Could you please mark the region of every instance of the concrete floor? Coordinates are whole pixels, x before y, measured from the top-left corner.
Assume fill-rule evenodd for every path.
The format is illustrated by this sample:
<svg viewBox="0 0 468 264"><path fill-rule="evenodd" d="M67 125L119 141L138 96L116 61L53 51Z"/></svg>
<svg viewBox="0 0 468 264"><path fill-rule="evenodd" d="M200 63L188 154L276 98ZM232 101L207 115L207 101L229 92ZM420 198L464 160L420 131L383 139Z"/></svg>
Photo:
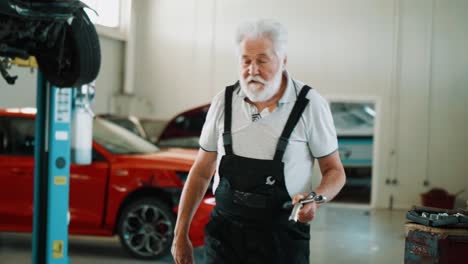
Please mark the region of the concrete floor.
<svg viewBox="0 0 468 264"><path fill-rule="evenodd" d="M404 228L406 211L398 210L377 210L371 211L363 209L354 209L330 207L334 204L329 204L327 208L320 208L316 218L311 225L312 229L311 234L311 264L346 264L350 263L369 264L399 264L404 262Z"/></svg>
<svg viewBox="0 0 468 264"><path fill-rule="evenodd" d="M404 249L404 235L405 211L376 210L372 211L361 208L350 208L332 204L328 204L320 209L312 225L311 252L311 264L345 264L349 263L370 264L392 264L403 263ZM72 264L119 264L130 263L134 264L145 263L173 263L170 255L153 262L140 261L130 258L121 248L117 238L107 238L72 236L69 243L69 256ZM0 264L31 264L31 234L0 233ZM203 249L198 247L195 251L196 263L203 263Z"/></svg>

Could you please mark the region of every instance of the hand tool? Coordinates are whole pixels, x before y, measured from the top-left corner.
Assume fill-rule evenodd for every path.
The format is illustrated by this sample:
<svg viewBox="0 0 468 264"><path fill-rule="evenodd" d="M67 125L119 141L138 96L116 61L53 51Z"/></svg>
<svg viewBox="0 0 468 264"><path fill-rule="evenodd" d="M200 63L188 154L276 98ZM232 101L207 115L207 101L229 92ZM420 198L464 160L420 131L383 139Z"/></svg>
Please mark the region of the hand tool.
<svg viewBox="0 0 468 264"><path fill-rule="evenodd" d="M296 222L297 222L300 209L305 205L303 204L314 202L318 204L326 203L327 199L326 197L322 195L318 195L318 194L312 191L308 196L298 201L298 203L293 207L289 220ZM287 208L291 206L293 204L290 202L283 204L283 208Z"/></svg>

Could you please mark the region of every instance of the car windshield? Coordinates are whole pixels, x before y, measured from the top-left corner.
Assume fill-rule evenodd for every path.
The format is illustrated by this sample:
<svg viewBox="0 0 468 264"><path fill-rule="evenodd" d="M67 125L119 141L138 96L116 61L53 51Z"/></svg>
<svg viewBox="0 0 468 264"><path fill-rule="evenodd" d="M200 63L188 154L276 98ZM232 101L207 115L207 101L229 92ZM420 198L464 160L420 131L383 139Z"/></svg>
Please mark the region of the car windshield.
<svg viewBox="0 0 468 264"><path fill-rule="evenodd" d="M134 123L133 123L129 120L124 118L120 119L116 118L108 119L108 121L110 121L124 128L137 135L141 137L143 137L138 130L138 129Z"/></svg>
<svg viewBox="0 0 468 264"><path fill-rule="evenodd" d="M374 105L370 103L338 102L332 102L330 105L331 110L336 129L339 136L354 135L358 135L369 136L373 134L374 121L375 111Z"/></svg>
<svg viewBox="0 0 468 264"><path fill-rule="evenodd" d="M144 154L153 153L159 151L159 148L147 141L123 128L119 126L108 121L104 120L100 118L96 118L94 122L93 133L93 138L97 143L103 147L108 151L114 154L119 154L123 155L132 154Z"/></svg>

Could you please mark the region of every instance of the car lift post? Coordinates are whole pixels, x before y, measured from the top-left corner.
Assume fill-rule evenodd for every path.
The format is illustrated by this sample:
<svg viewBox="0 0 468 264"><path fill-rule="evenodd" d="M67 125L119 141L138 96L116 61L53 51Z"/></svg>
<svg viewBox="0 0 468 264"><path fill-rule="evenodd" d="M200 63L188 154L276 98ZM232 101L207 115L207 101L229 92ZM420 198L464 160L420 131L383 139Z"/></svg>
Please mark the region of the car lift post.
<svg viewBox="0 0 468 264"><path fill-rule="evenodd" d="M37 86L37 111L35 127L35 145L34 198L33 227L33 245L32 264L68 264L68 215L70 172L70 139L72 104L72 88L58 88L47 82L40 71L38 71Z"/></svg>

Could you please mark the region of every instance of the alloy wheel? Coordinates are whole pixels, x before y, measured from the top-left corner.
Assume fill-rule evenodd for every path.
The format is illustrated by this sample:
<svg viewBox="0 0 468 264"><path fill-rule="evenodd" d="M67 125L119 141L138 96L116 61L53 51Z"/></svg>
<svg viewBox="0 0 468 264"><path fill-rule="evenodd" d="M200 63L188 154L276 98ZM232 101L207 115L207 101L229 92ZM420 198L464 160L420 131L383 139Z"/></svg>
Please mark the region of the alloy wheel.
<svg viewBox="0 0 468 264"><path fill-rule="evenodd" d="M122 235L123 241L131 252L143 258L161 255L170 245L172 243L174 226L173 222L167 212L156 206L151 204L141 204L129 210L125 217L122 228Z"/></svg>

